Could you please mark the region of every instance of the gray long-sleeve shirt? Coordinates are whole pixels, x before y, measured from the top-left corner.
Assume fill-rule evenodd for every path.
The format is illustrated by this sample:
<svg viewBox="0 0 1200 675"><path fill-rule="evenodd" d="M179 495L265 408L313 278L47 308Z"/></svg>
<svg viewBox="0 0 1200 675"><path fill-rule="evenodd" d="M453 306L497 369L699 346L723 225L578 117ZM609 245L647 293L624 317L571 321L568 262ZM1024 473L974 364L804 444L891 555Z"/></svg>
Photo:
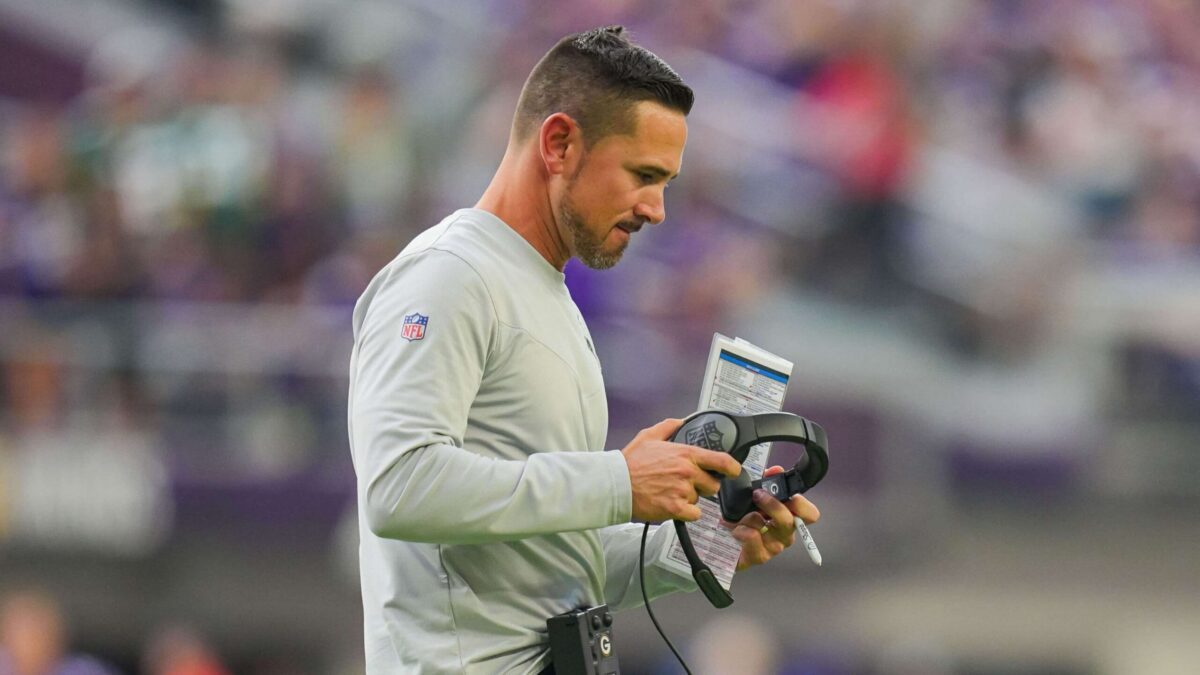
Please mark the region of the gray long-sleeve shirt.
<svg viewBox="0 0 1200 675"><path fill-rule="evenodd" d="M485 211L464 208L419 236L372 280L353 311L354 347L350 369L349 418L351 448L357 476L367 673L535 673L549 663L545 619L576 607L606 603L618 609L641 604L637 566L641 525L631 524L631 488L626 464L620 452L604 452L608 411L601 372L585 323L564 283L564 277L507 224ZM695 587L691 579L648 564L646 572L650 597ZM666 528L657 528L648 545L648 562L668 540Z"/></svg>

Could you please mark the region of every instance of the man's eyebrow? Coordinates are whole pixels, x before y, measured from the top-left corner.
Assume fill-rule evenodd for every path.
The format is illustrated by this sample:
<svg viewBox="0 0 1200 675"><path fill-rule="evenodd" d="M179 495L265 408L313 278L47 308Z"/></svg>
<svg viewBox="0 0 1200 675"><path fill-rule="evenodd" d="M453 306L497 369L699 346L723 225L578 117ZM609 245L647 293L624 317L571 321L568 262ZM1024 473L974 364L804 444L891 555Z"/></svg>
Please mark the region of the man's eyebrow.
<svg viewBox="0 0 1200 675"><path fill-rule="evenodd" d="M673 174L666 169L655 165L643 165L637 167L637 170L653 174L660 178L666 178L668 181L673 180L678 177L678 173Z"/></svg>

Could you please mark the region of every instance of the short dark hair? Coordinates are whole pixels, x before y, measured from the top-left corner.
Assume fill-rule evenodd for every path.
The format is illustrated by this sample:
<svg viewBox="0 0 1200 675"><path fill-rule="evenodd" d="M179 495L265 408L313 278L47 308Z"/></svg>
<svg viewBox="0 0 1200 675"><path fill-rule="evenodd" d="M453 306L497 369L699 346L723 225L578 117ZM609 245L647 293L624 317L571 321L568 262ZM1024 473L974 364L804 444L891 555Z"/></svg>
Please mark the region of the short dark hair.
<svg viewBox="0 0 1200 675"><path fill-rule="evenodd" d="M624 27L618 25L594 29L564 37L536 64L523 87L513 123L513 136L522 141L551 114L561 112L573 118L581 127L587 146L613 133L629 133L634 128L633 105L642 101L652 101L687 115L691 110L694 99L693 92L670 66L653 53L631 42L626 35Z"/></svg>

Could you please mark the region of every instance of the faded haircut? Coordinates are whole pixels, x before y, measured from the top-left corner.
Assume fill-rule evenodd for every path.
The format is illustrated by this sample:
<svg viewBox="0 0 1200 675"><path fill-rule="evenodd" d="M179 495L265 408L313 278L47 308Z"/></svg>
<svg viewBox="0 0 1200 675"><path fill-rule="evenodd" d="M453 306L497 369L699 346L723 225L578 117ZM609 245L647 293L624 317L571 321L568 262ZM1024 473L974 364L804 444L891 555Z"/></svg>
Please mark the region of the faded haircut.
<svg viewBox="0 0 1200 675"><path fill-rule="evenodd" d="M622 26L611 26L565 36L536 64L523 87L513 122L512 135L518 141L526 140L549 115L559 112L567 114L580 125L585 144L589 146L608 135L633 133L635 121L632 108L640 101L653 101L687 116L694 102L693 92L670 66L653 53L631 42Z"/></svg>

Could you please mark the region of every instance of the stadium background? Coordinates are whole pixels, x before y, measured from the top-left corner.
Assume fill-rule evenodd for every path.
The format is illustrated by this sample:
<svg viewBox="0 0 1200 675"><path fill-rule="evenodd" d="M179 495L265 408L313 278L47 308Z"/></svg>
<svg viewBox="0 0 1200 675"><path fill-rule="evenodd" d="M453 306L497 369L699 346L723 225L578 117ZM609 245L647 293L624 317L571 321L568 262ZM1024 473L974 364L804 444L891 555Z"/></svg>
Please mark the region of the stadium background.
<svg viewBox="0 0 1200 675"><path fill-rule="evenodd" d="M797 362L787 406L823 422L833 438L833 472L812 496L825 513L814 532L827 564L816 570L799 550L736 579L734 607L718 614L698 594L656 602L659 615L699 673L905 673L1102 675L1193 672L1200 659L1200 88L1200 7L1184 0L772 0L617 2L241 0L0 0L0 594L9 623L50 629L59 615L72 652L94 654L127 673L351 673L361 671L361 628L344 403L351 305L371 275L415 234L479 195L501 154L517 90L535 59L562 33L619 21L675 67L698 93L683 173L668 193L668 223L639 235L621 266L602 274L571 265L567 281L591 325L609 386L612 446L654 421L693 410L712 331L745 337ZM628 673L674 671L642 610L621 615L617 637Z"/></svg>

